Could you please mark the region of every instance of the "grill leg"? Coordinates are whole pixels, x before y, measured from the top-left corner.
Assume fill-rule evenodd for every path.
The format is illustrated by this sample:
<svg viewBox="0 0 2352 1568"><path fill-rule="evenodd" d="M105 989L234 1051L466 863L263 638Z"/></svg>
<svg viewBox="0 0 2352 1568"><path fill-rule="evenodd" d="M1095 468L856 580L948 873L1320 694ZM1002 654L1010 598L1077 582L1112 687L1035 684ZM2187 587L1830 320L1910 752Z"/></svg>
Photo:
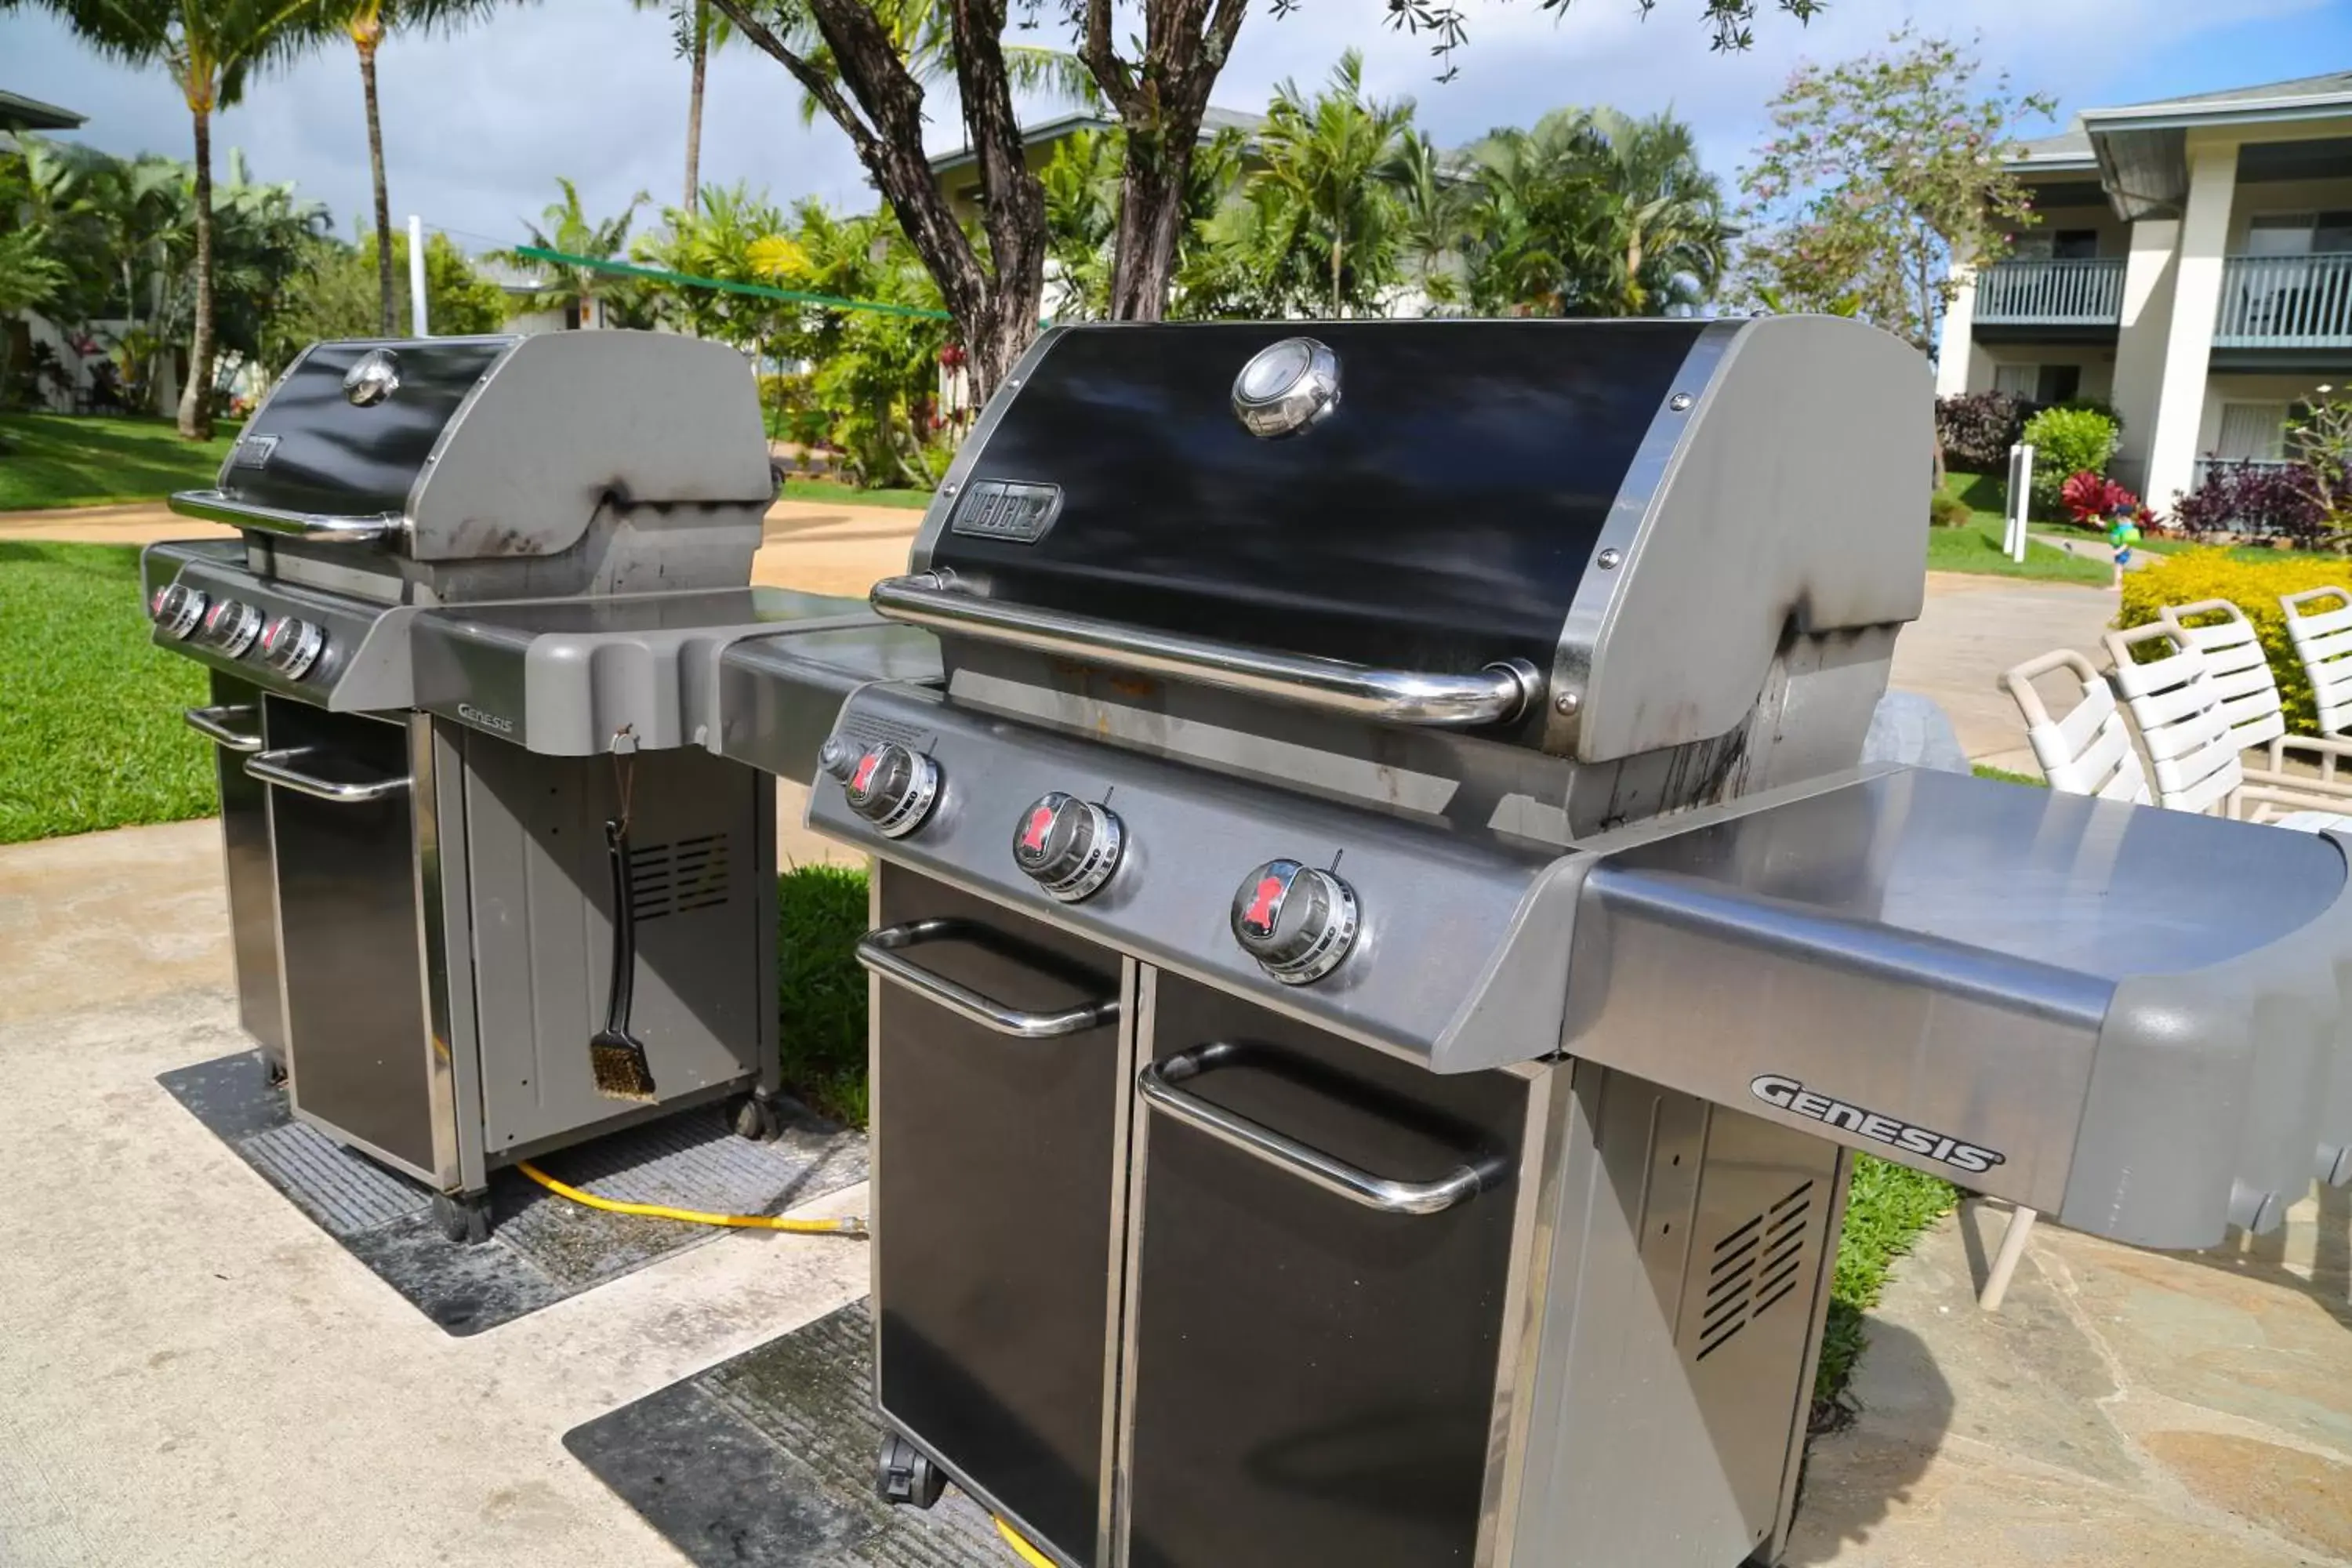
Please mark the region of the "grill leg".
<svg viewBox="0 0 2352 1568"><path fill-rule="evenodd" d="M1999 1311L2037 1218L2037 1210L2020 1205L2013 1208L2000 1244L1979 1297L1979 1309L1989 1312Z"/></svg>

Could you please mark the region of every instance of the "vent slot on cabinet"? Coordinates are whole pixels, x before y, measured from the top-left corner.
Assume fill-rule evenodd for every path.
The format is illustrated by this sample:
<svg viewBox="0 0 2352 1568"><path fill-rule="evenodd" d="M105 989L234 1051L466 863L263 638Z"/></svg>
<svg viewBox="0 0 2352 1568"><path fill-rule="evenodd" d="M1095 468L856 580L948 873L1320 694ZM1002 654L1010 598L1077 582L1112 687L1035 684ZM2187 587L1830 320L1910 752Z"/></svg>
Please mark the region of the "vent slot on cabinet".
<svg viewBox="0 0 2352 1568"><path fill-rule="evenodd" d="M1707 1260L1708 1278L1701 1309L1696 1361L1703 1362L1794 1291L1800 1282L1814 1205L1815 1183L1810 1178L1764 1212L1732 1229L1715 1244Z"/></svg>
<svg viewBox="0 0 2352 1568"><path fill-rule="evenodd" d="M633 847L629 855L630 907L638 921L726 904L730 895L728 835L721 833L681 839L672 843Z"/></svg>

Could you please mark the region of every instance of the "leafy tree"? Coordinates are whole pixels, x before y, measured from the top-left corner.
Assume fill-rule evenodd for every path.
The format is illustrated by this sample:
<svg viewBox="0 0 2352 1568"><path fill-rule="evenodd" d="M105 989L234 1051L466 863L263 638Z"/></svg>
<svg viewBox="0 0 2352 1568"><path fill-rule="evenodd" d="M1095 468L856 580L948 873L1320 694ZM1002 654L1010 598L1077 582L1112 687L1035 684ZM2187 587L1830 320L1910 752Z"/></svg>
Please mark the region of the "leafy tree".
<svg viewBox="0 0 2352 1568"><path fill-rule="evenodd" d="M568 177L557 176L563 198L543 208L541 224L524 223L532 247L595 260L616 260L622 257L637 208L651 198L643 191L635 194L621 215L599 222L585 214L576 185ZM506 251L492 253L496 258L547 278L547 284L530 298L529 308L535 310L562 310L570 321L586 326L594 314L598 301L628 313L640 303L634 285L608 271L578 264L553 262Z"/></svg>
<svg viewBox="0 0 2352 1568"><path fill-rule="evenodd" d="M1082 132L1062 140L1040 174L1046 205L1048 245L1053 268L1046 310L1055 318L1108 319L1121 177L1125 161L1123 132L1115 127L1102 132ZM1232 300L1257 297L1243 256L1217 251L1223 239L1212 222L1236 198L1243 183L1243 135L1227 128L1204 143L1190 166L1178 259L1180 314L1236 314Z"/></svg>
<svg viewBox="0 0 2352 1568"><path fill-rule="evenodd" d="M210 437L213 419L211 395L216 337L214 288L215 234L210 122L215 110L236 104L253 72L284 62L316 45L340 22L339 0L0 0L0 13L29 6L53 13L104 57L135 67L163 66L179 89L192 118L194 135L194 232L193 331L188 377L177 416L180 435L192 440Z"/></svg>
<svg viewBox="0 0 2352 1568"><path fill-rule="evenodd" d="M1832 66L1804 65L1771 104L1773 132L1753 166L1741 172L1749 234L1740 263L1746 297L1795 310L1836 310L1859 316L1932 353L1938 319L1955 289L1951 268L1990 263L2006 251L2009 233L2033 221L2026 189L2003 163L2021 120L2053 112L2053 99L2012 92L2005 73L1979 87L1982 68L1971 48L1906 27L1890 36L1888 48Z"/></svg>
<svg viewBox="0 0 2352 1568"><path fill-rule="evenodd" d="M1673 307L1699 305L1711 298L1724 273L1730 235L1721 181L1702 167L1692 129L1665 111L1643 120L1602 107L1590 111L1588 121L1610 262L1608 287L1593 301L1612 315L1659 314Z"/></svg>
<svg viewBox="0 0 2352 1568"><path fill-rule="evenodd" d="M790 245L791 220L772 201L740 184L730 187L706 186L696 209L667 208L663 230L639 237L633 249L637 260L677 272L736 283L772 283L780 260L779 244ZM725 342L751 353L762 353L782 327L790 308L782 300L724 290L679 286L660 289L655 308L666 321L690 334Z"/></svg>
<svg viewBox="0 0 2352 1568"><path fill-rule="evenodd" d="M287 281L275 310L265 321L257 357L265 366L282 366L305 347L319 341L370 337L380 332L376 235L362 232L355 246L320 237L306 241L301 266ZM427 313L433 331L441 336L498 332L509 316L506 292L475 268L461 248L443 234L427 236L425 253ZM404 319L408 310L407 235L399 232L390 238L395 275L395 321Z"/></svg>
<svg viewBox="0 0 2352 1568"><path fill-rule="evenodd" d="M1333 68L1327 89L1309 100L1288 79L1279 84L1259 139L1265 167L1251 177L1246 193L1264 215L1261 270L1285 302L1325 310L1330 317L1377 310L1380 296L1398 280L1399 202L1382 174L1395 160L1414 112L1412 100L1378 100L1363 93L1361 54L1349 48ZM1300 287L1304 277L1316 279L1312 289Z"/></svg>
<svg viewBox="0 0 2352 1568"><path fill-rule="evenodd" d="M1396 150L1380 171L1380 178L1393 191L1397 205L1396 231L1400 259L1409 267L1433 308L1444 308L1458 302L1461 291L1457 275L1472 209L1469 186L1454 163L1419 131L1408 128L1399 136Z"/></svg>
<svg viewBox="0 0 2352 1568"><path fill-rule="evenodd" d="M20 311L47 304L63 289L68 278L68 268L53 254L49 228L33 212L33 183L22 153L0 153L0 324ZM0 330L0 407L5 407L14 393L15 373L11 363L12 334Z"/></svg>
<svg viewBox="0 0 2352 1568"><path fill-rule="evenodd" d="M907 5L936 6L929 0L713 0L745 39L784 67L817 109L842 129L937 287L968 350L974 391L986 397L1036 331L1048 246L1043 186L1025 161L1003 37L1009 26L1036 27L1046 14L1045 0L963 0L929 31L907 26ZM1191 173L1212 88L1229 58L1250 0L1143 0L1141 37L1123 47L1116 37L1115 0L1061 0L1055 11L1100 94L1122 121L1124 163L1108 310L1117 319L1158 319L1165 310L1190 218ZM963 124L980 172L983 238L968 237L931 174L925 151L925 37L942 39L944 53L928 59L951 63ZM1465 14L1453 0L1383 0L1390 25L1431 36L1443 61L1467 39ZM1717 49L1746 48L1759 0L1700 0ZM1802 21L1818 10L1820 0L1775 0L1779 9ZM1538 0L1546 10L1564 11L1572 0ZM1277 15L1297 0L1270 0ZM1633 0L1645 13L1656 0Z"/></svg>
<svg viewBox="0 0 2352 1568"><path fill-rule="evenodd" d="M380 285L380 318L375 331L387 337L398 330L394 306L394 250L378 98L376 57L389 33L455 27L494 8L499 0L341 0L341 25L355 46L362 76L373 198L374 237Z"/></svg>

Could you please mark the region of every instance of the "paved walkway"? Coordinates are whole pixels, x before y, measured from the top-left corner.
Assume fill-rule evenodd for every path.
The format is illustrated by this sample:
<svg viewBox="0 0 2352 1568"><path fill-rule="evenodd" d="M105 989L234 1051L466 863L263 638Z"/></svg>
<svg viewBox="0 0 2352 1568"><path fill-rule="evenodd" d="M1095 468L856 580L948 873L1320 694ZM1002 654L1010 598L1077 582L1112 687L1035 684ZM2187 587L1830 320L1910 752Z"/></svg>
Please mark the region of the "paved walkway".
<svg viewBox="0 0 2352 1568"><path fill-rule="evenodd" d="M2282 1568L2352 1561L2352 1191L2334 1190L2296 1208L2280 1235L2206 1253L2152 1255L2042 1225L1998 1317L1978 1312L1972 1300L2006 1214L1980 1205L1937 1226L1895 1271L1852 1393L1861 1410L1850 1428L1812 1442L1789 1568L1949 1568L1953 1565L2065 1564L2074 1568Z"/></svg>
<svg viewBox="0 0 2352 1568"><path fill-rule="evenodd" d="M2023 723L2013 700L1997 685L2001 672L2037 655L2060 647L2077 648L2099 663L2098 638L2116 613L2117 596L2114 590L1972 574L1929 573L1925 613L1897 640L1891 684L1934 698L1950 717L1970 760L2028 773L2040 772L2026 746Z"/></svg>

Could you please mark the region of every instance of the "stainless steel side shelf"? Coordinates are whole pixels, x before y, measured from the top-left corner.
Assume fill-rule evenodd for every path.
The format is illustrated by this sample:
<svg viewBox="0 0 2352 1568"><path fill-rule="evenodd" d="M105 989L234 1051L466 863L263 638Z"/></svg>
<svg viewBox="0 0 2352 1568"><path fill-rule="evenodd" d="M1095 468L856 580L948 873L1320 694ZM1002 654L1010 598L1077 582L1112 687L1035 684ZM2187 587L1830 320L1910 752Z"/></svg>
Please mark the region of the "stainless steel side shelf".
<svg viewBox="0 0 2352 1568"><path fill-rule="evenodd" d="M301 771L292 764L319 753L316 747L298 747L262 752L248 758L244 768L249 777L309 796L338 804L367 804L408 791L412 780L405 774L362 781L332 780Z"/></svg>
<svg viewBox="0 0 2352 1568"><path fill-rule="evenodd" d="M1045 1039L1074 1035L1117 1020L1119 1009L1116 997L1052 1012L1031 1012L1016 1009L911 962L900 951L927 942L976 939L984 935L982 929L969 921L951 919L927 919L876 931L859 939L855 951L859 964L963 1018L998 1033L1024 1039Z"/></svg>
<svg viewBox="0 0 2352 1568"><path fill-rule="evenodd" d="M1472 727L1511 721L1538 704L1544 691L1544 678L1525 660L1499 661L1470 675L1392 669L1165 633L1136 626L1033 606L998 603L963 591L953 572L937 570L881 580L869 594L874 610L887 618L1064 657L1089 660L1360 719L1439 728Z"/></svg>
<svg viewBox="0 0 2352 1568"><path fill-rule="evenodd" d="M1420 1215L1442 1213L1501 1183L1507 1162L1493 1153L1479 1154L1448 1175L1433 1181L1412 1182L1380 1176L1176 1087L1178 1083L1244 1060L1248 1052L1236 1043L1219 1041L1196 1047L1139 1070L1138 1089L1144 1101L1157 1110L1333 1194L1382 1213Z"/></svg>

